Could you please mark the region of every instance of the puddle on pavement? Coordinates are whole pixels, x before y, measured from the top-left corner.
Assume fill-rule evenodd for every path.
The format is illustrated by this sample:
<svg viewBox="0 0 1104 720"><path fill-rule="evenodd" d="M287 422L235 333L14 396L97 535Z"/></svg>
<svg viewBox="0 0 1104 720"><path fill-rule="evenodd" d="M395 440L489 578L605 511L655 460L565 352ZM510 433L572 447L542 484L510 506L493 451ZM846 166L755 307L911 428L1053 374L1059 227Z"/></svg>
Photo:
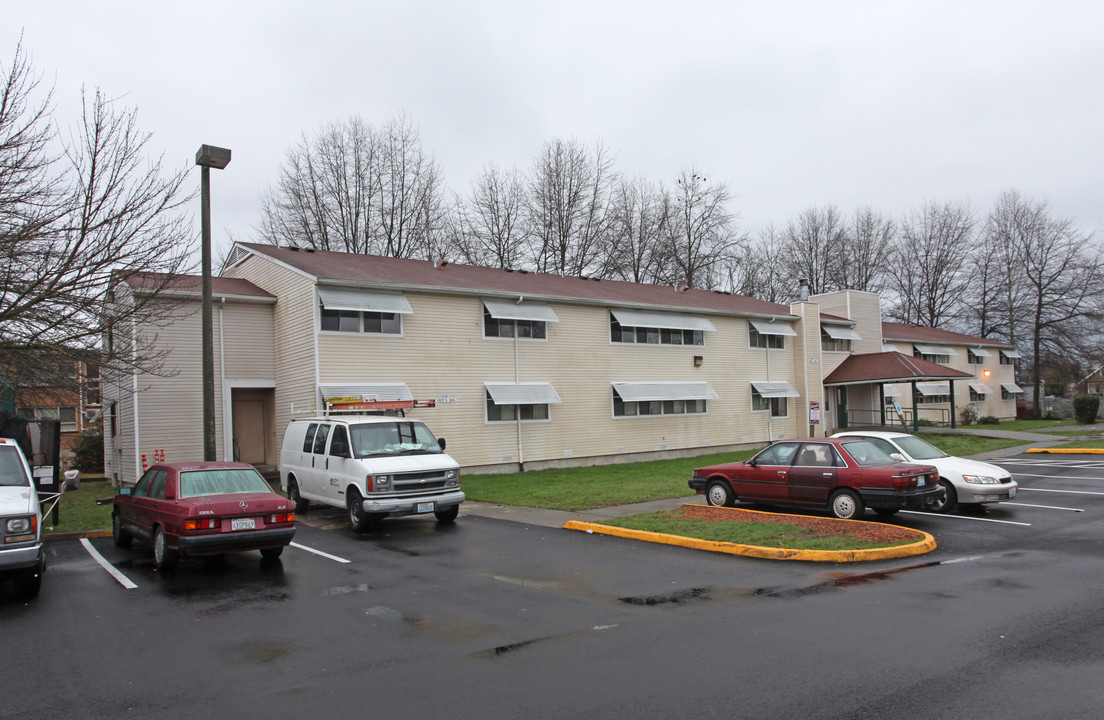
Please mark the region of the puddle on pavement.
<svg viewBox="0 0 1104 720"><path fill-rule="evenodd" d="M619 601L628 604L650 606L668 604L681 604L694 601L711 599L713 589L708 587L701 588L690 588L662 595L654 595L618 598Z"/></svg>
<svg viewBox="0 0 1104 720"><path fill-rule="evenodd" d="M893 575L908 571L941 565L941 561L932 561L902 567L858 574L836 573L827 579L808 586L792 588L759 588L754 593L754 597L786 598L805 596L855 586L868 584L891 579Z"/></svg>

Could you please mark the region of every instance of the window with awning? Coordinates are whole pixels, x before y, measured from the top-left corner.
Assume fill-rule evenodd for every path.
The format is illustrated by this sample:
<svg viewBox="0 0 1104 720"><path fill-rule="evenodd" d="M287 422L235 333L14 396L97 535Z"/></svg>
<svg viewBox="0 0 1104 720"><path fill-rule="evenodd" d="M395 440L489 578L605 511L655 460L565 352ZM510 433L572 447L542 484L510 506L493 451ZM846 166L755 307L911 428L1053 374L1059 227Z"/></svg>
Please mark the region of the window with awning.
<svg viewBox="0 0 1104 720"><path fill-rule="evenodd" d="M832 352L850 352L852 349L852 340L861 340L861 336L852 328L838 325L821 324L821 342L823 351Z"/></svg>
<svg viewBox="0 0 1104 720"><path fill-rule="evenodd" d="M978 383L969 384L970 400L972 402L985 400L987 395L991 394L992 390L987 385Z"/></svg>
<svg viewBox="0 0 1104 720"><path fill-rule="evenodd" d="M749 319L749 347L760 349L785 349L785 337L790 336L796 336L797 334L790 324L782 322L753 319Z"/></svg>
<svg viewBox="0 0 1104 720"><path fill-rule="evenodd" d="M790 383L783 381L752 381L752 411L769 411L772 417L788 417L788 398L800 396Z"/></svg>
<svg viewBox="0 0 1104 720"><path fill-rule="evenodd" d="M336 310L369 312L393 314L413 314L412 308L403 294L384 293L326 288L318 287L318 293L322 306L327 310Z"/></svg>
<svg viewBox="0 0 1104 720"><path fill-rule="evenodd" d="M323 403L346 402L401 401L412 401L414 397L406 383L323 383L318 385Z"/></svg>
<svg viewBox="0 0 1104 720"><path fill-rule="evenodd" d="M797 333L789 323L754 319L750 319L749 322L752 328L761 335L797 336Z"/></svg>
<svg viewBox="0 0 1104 720"><path fill-rule="evenodd" d="M1015 365L1017 360L1023 356L1014 349L1000 349L1000 365Z"/></svg>
<svg viewBox="0 0 1104 720"><path fill-rule="evenodd" d="M549 405L562 403L561 398L549 382L526 382L524 383L484 383L486 406L486 417L488 422L545 421L550 418Z"/></svg>
<svg viewBox="0 0 1104 720"><path fill-rule="evenodd" d="M545 303L525 301L519 302L501 299L483 298L484 338L515 338L533 340L547 339L547 322L558 322L558 317L549 305Z"/></svg>
<svg viewBox="0 0 1104 720"><path fill-rule="evenodd" d="M914 344L914 349L924 355L931 355L954 356L958 354L952 347L939 345L928 345Z"/></svg>
<svg viewBox="0 0 1104 720"><path fill-rule="evenodd" d="M707 382L685 382L672 381L668 382L611 382L614 417L653 415L667 415L700 414L706 412L708 400L720 398Z"/></svg>
<svg viewBox="0 0 1104 720"><path fill-rule="evenodd" d="M800 395L796 389L788 382L784 381L752 381L751 385L755 392L763 397L799 397Z"/></svg>
<svg viewBox="0 0 1104 720"><path fill-rule="evenodd" d="M1025 391L1015 383L1002 383L1001 385L1002 389L1010 393L1015 394L1021 394Z"/></svg>
<svg viewBox="0 0 1104 720"><path fill-rule="evenodd" d="M928 383L916 383L916 389L921 395L928 396L949 396L950 392L950 386L948 382L930 382Z"/></svg>
<svg viewBox="0 0 1104 720"><path fill-rule="evenodd" d="M884 397L903 397L903 395L895 386L889 385L883 385L883 393Z"/></svg>
<svg viewBox="0 0 1104 720"><path fill-rule="evenodd" d="M717 330L705 316L687 314L610 308L610 322L611 342L624 343L704 346L704 333Z"/></svg>

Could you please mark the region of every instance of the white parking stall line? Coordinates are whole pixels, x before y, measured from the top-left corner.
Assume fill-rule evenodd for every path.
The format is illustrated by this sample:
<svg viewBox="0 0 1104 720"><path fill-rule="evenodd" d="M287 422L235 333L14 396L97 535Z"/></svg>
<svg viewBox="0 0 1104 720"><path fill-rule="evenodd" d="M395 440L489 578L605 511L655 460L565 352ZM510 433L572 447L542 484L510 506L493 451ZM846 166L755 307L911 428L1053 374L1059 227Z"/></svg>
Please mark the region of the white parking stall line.
<svg viewBox="0 0 1104 720"><path fill-rule="evenodd" d="M325 552L308 547L293 541L290 545L297 548L332 560L344 564L349 564L351 561Z"/></svg>
<svg viewBox="0 0 1104 720"><path fill-rule="evenodd" d="M1070 494L1104 496L1104 492L1085 491L1073 490L1049 489L1024 487L1020 486L1019 491L1046 492Z"/></svg>
<svg viewBox="0 0 1104 720"><path fill-rule="evenodd" d="M1009 502L1004 505L1022 507L1029 507L1045 509L1051 509L1076 512L1084 512L1084 509L1055 506L1040 505L1018 502Z"/></svg>
<svg viewBox="0 0 1104 720"><path fill-rule="evenodd" d="M119 571L98 552L86 538L81 538L80 542L93 559L99 564L117 581L127 589L133 589L138 586Z"/></svg>
<svg viewBox="0 0 1104 720"><path fill-rule="evenodd" d="M910 514L921 515L929 517L959 520L970 520L1030 527L1032 523L1027 523L986 518L957 515L951 515L935 514L928 512L901 510L902 514Z"/></svg>

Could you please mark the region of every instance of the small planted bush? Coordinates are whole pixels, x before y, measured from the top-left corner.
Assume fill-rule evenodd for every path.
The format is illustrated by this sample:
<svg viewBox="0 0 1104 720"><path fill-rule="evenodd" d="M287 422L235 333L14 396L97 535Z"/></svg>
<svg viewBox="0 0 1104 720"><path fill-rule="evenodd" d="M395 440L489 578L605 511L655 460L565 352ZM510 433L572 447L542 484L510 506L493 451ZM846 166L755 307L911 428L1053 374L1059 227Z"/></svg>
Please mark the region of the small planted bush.
<svg viewBox="0 0 1104 720"><path fill-rule="evenodd" d="M1075 420L1080 424L1093 424L1095 420L1100 407L1100 397L1096 395L1085 394L1074 397L1073 402L1073 409Z"/></svg>
<svg viewBox="0 0 1104 720"><path fill-rule="evenodd" d="M991 416L986 416L978 418L978 424L983 425L997 425L1000 423L1000 419L998 417L989 415Z"/></svg>

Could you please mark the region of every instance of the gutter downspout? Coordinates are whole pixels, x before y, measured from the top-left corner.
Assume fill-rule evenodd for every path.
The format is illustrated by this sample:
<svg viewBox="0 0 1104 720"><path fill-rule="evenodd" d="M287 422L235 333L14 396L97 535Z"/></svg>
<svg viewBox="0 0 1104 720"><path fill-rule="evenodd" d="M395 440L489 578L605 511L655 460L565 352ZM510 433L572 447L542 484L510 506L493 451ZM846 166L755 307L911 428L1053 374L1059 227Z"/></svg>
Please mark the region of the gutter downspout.
<svg viewBox="0 0 1104 720"><path fill-rule="evenodd" d="M515 424L516 424L519 466L519 471L524 472L524 456L521 415L520 405L515 405ZM518 325L517 320L513 320L514 342L515 378L515 384L520 383L519 339L518 334ZM522 299L520 296L517 302L520 303Z"/></svg>
<svg viewBox="0 0 1104 720"><path fill-rule="evenodd" d="M140 418L138 402L138 387L136 323L132 317L131 324L132 358L134 365L132 372L132 396L134 431L134 454L135 472L134 480L135 484L141 476L140 433Z"/></svg>
<svg viewBox="0 0 1104 720"><path fill-rule="evenodd" d="M219 307L219 358L220 362L219 379L221 390L223 411L222 415L223 427L223 460L232 460L234 456L227 457L227 435L232 432L232 424L227 422L228 416L226 409L228 399L226 391L225 364L224 321L224 310L226 302L226 296L221 296ZM230 445L232 449L232 436Z"/></svg>

